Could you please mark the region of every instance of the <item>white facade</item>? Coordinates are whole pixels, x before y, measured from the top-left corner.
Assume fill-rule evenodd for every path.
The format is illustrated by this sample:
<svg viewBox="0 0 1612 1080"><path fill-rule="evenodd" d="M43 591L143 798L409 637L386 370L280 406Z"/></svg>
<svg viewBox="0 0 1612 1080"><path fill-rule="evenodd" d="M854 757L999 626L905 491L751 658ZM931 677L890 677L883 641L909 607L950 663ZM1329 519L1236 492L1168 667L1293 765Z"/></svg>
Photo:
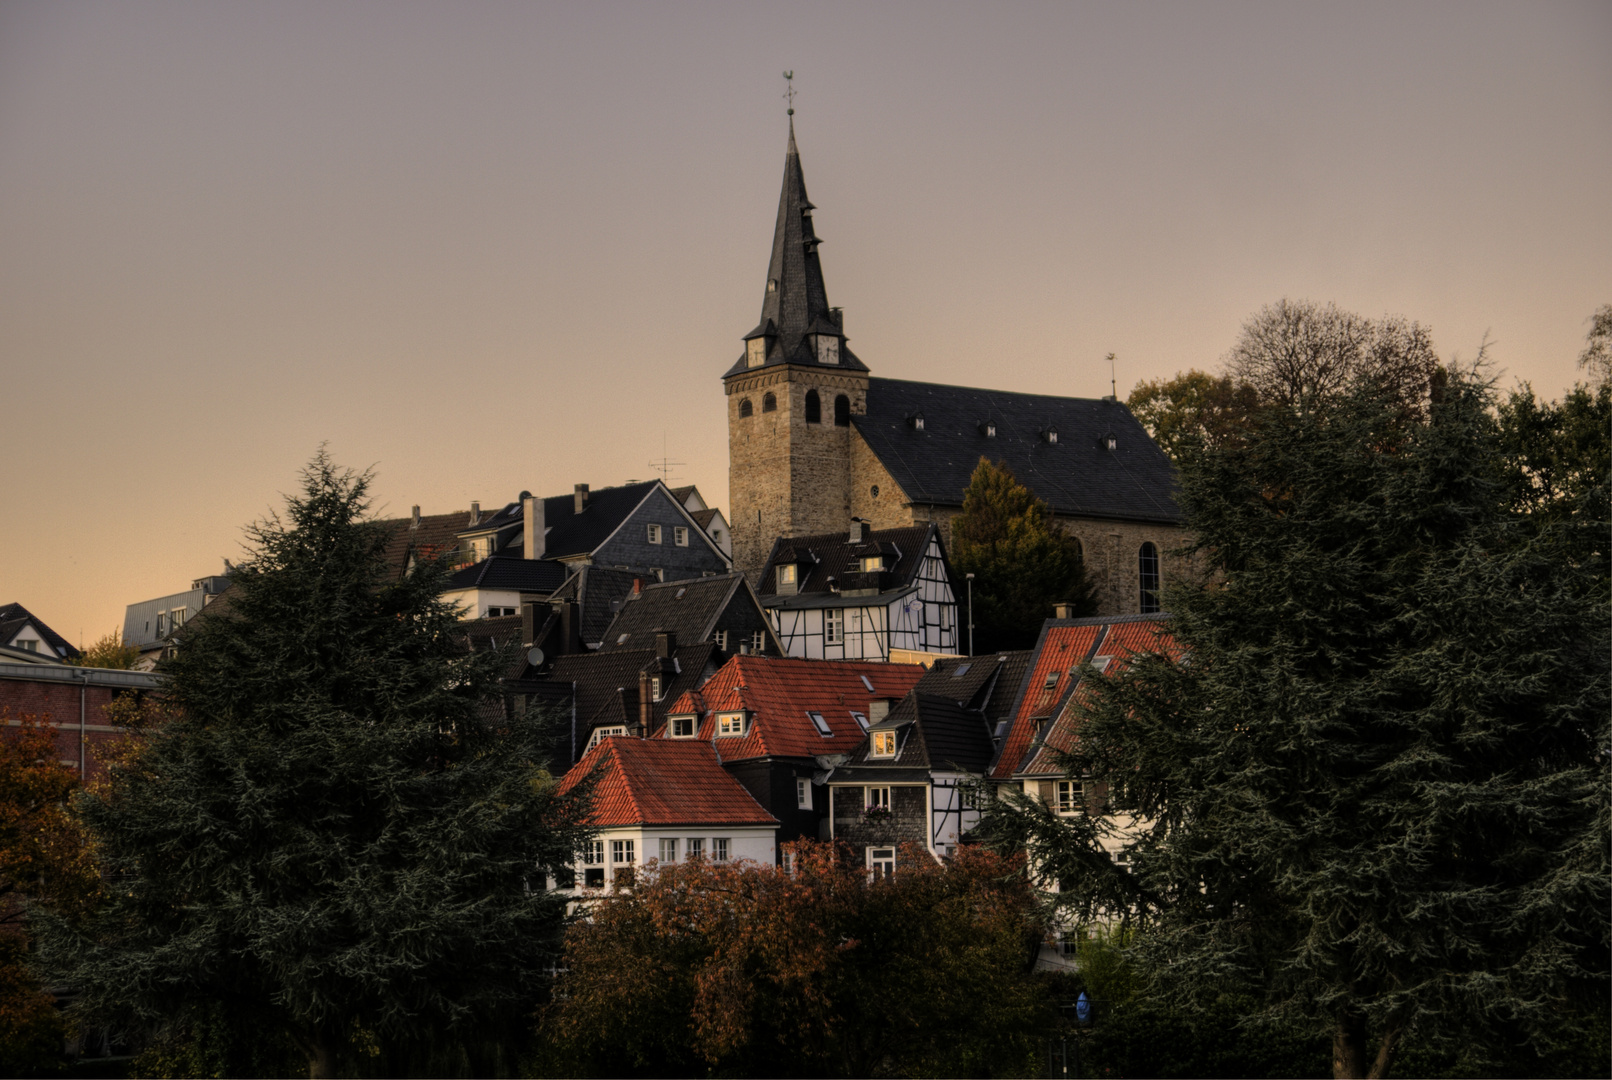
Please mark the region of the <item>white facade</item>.
<svg viewBox="0 0 1612 1080"><path fill-rule="evenodd" d="M699 858L716 864L745 860L765 865L776 864L776 826L730 825L644 826L600 828L592 851L583 852L576 865L575 887L567 890L580 896L608 889L622 870L634 871L652 860L684 862ZM676 845L673 860L661 860L663 841ZM550 888L559 888L561 884L550 879Z"/></svg>

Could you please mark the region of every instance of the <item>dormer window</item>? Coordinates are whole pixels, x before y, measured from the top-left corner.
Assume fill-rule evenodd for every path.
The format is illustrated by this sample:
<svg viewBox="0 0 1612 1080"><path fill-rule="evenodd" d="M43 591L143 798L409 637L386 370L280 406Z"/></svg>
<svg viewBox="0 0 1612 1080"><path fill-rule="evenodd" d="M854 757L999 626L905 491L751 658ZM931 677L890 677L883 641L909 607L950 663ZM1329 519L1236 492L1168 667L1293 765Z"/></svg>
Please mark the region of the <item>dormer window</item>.
<svg viewBox="0 0 1612 1080"><path fill-rule="evenodd" d="M896 731L881 731L872 733L870 756L881 758L892 758L896 755L897 745Z"/></svg>
<svg viewBox="0 0 1612 1080"><path fill-rule="evenodd" d="M818 363L837 366L840 362L840 342L837 336L826 334L817 334L816 339L816 350Z"/></svg>
<svg viewBox="0 0 1612 1080"><path fill-rule="evenodd" d="M865 573L875 573L880 572L884 569L883 556L880 555L864 556L860 561L861 571Z"/></svg>
<svg viewBox="0 0 1612 1080"><path fill-rule="evenodd" d="M1050 444L1056 444L1058 441L1058 432L1054 427L1048 426L1042 433L1043 440Z"/></svg>
<svg viewBox="0 0 1612 1080"><path fill-rule="evenodd" d="M925 428L925 421L922 413L916 413L908 418L908 423L911 428L918 431L923 431Z"/></svg>
<svg viewBox="0 0 1612 1080"><path fill-rule="evenodd" d="M693 738L696 732L697 718L693 715L679 715L668 718L668 733L670 738Z"/></svg>
<svg viewBox="0 0 1612 1080"><path fill-rule="evenodd" d="M777 585L796 585L798 578L798 570L796 564L790 563L777 566Z"/></svg>
<svg viewBox="0 0 1612 1080"><path fill-rule="evenodd" d="M767 352L767 345L765 337L755 337L746 342L747 367L757 367L765 364Z"/></svg>
<svg viewBox="0 0 1612 1080"><path fill-rule="evenodd" d="M1107 450L1114 451L1117 449L1117 438L1113 435L1107 435L1105 438L1105 445Z"/></svg>
<svg viewBox="0 0 1612 1080"><path fill-rule="evenodd" d="M742 711L727 713L719 713L717 720L717 733L719 737L732 737L743 736L746 731L746 713Z"/></svg>
<svg viewBox="0 0 1612 1080"><path fill-rule="evenodd" d="M988 438L994 438L997 434L997 429L994 422L987 421L980 424L979 427L981 434Z"/></svg>
<svg viewBox="0 0 1612 1080"><path fill-rule="evenodd" d="M767 292L770 294L777 292L778 284L777 279L769 279L767 283Z"/></svg>

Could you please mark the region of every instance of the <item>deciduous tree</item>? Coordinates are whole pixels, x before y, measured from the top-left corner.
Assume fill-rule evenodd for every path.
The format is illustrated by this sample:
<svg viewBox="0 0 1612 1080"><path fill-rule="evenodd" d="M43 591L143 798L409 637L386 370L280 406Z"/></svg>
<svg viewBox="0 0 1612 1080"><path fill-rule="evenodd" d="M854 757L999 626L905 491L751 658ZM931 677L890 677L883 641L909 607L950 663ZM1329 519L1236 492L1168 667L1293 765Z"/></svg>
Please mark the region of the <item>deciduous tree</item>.
<svg viewBox="0 0 1612 1080"><path fill-rule="evenodd" d="M1059 527L1049 506L1019 481L1005 463L992 463L982 457L964 494L963 509L952 525L952 564L958 575L974 572L972 618L976 628L976 649L981 652L1032 647L1042 624L1057 602L1071 602L1076 615L1095 614L1096 604L1085 574L1079 542Z"/></svg>
<svg viewBox="0 0 1612 1080"><path fill-rule="evenodd" d="M352 1069L489 1069L458 1052L518 1030L542 997L565 923L564 902L543 890L544 871L573 860L586 800L560 798L542 759L543 719L498 708L496 677L507 656L466 652L455 642L456 609L440 598L447 567L428 560L394 581L384 561L386 534L366 519L368 476L341 471L321 452L286 511L249 529L255 557L235 574L230 611L201 620L169 662L168 714L77 808L93 835L106 898L84 918L53 918L40 939L57 978L76 988L85 1016L158 1034L223 1022L288 1039L304 1052L311 1076L328 1076L345 1055Z"/></svg>
<svg viewBox="0 0 1612 1080"><path fill-rule="evenodd" d="M1128 407L1161 448L1176 462L1188 449L1188 443L1217 446L1242 437L1246 432L1249 416L1259 403L1254 388L1227 375L1213 375L1192 368L1167 380L1139 382L1127 400Z"/></svg>
<svg viewBox="0 0 1612 1080"><path fill-rule="evenodd" d="M120 630L114 629L83 650L73 662L77 666L128 670L132 668L139 657L139 647L124 644Z"/></svg>

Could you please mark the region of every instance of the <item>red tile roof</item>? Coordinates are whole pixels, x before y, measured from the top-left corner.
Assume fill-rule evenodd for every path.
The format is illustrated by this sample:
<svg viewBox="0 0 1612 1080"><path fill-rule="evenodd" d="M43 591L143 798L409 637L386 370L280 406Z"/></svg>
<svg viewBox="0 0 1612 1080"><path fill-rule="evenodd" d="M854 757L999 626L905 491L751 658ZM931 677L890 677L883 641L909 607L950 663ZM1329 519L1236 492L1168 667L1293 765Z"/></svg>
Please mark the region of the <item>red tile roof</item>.
<svg viewBox="0 0 1612 1080"><path fill-rule="evenodd" d="M1105 677L1116 675L1127 667L1136 654L1159 652L1178 659L1182 652L1169 632L1167 618L1151 618L1112 623L1099 627L1101 634L1091 659L1094 664L1109 659L1103 673ZM1075 744L1076 706L1084 691L1084 685L1068 695L1058 710L1057 717L1041 744L1021 757L1015 771L1022 774L1063 775L1064 768L1057 751L1069 751Z"/></svg>
<svg viewBox="0 0 1612 1080"><path fill-rule="evenodd" d="M604 739L566 774L561 791L568 791L597 767L601 772L595 790L595 809L588 822L598 827L693 825L744 825L775 826L779 823L720 764L709 742L646 740L629 737L612 737Z"/></svg>
<svg viewBox="0 0 1612 1080"><path fill-rule="evenodd" d="M1006 780L1012 776L1031 744L1042 719L1050 716L1071 686L1070 670L1085 661L1099 638L1102 626L1088 623L1050 620L1045 624L1034 654L1031 669L1012 719L1002 751L990 772L992 779Z"/></svg>
<svg viewBox="0 0 1612 1080"><path fill-rule="evenodd" d="M744 709L751 713L751 723L746 735L714 740L723 761L775 756L792 758L852 752L866 736L850 713L868 714L874 699L900 700L921 680L926 670L916 665L743 656L730 659L696 694L684 694L666 710L667 716L694 714L703 718L698 730L698 741L713 740L716 726L716 714ZM820 733L807 713L819 712L832 733L828 737ZM664 727L656 738L665 738Z"/></svg>

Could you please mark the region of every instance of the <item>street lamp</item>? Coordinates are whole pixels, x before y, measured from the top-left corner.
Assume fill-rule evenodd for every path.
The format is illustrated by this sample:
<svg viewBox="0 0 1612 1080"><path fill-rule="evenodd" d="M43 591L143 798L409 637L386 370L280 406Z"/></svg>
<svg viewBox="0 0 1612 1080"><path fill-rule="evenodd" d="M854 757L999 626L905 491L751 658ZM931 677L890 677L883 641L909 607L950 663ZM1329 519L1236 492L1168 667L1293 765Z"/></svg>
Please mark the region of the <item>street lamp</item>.
<svg viewBox="0 0 1612 1080"><path fill-rule="evenodd" d="M974 652L974 626L972 614L972 583L975 577L975 573L969 573L965 575L967 583L968 613L969 651L968 655L972 656Z"/></svg>

